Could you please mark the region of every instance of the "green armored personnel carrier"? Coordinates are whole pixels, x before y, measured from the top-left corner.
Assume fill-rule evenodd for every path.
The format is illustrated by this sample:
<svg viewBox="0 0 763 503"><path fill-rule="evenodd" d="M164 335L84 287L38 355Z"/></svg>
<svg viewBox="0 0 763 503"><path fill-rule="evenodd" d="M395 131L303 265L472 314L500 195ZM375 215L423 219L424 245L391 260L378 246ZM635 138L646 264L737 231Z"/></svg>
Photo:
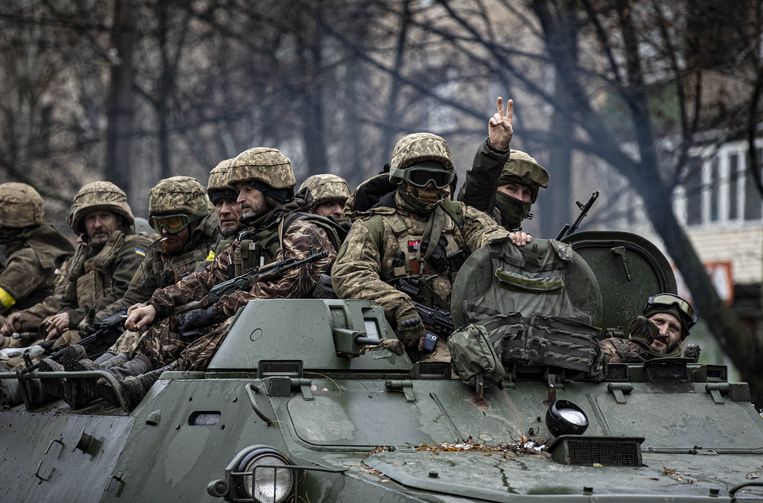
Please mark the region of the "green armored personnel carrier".
<svg viewBox="0 0 763 503"><path fill-rule="evenodd" d="M676 358L607 366L602 381L585 380L569 370L532 362L504 360L505 380L479 394L453 375L449 363L412 363L408 356L381 349L380 340L396 338L378 305L366 301L309 299L252 301L240 313L206 373L166 372L136 409L129 411L97 403L76 411L59 402L36 406L28 397L28 404L0 412L0 485L3 501L111 501L404 502L743 501L762 497L763 422L751 403L747 384L728 382L725 367ZM622 326L641 310L646 295L676 289L667 260L648 242L626 233L580 233L572 236L571 266L563 278L569 299L609 335L622 334ZM491 255L483 249L474 253L458 276L453 295L453 316L457 326L469 321L466 306L478 304L491 272ZM525 250L528 269L542 270L550 247L563 255L570 249L539 239ZM46 378L91 379L100 373L50 373Z"/></svg>

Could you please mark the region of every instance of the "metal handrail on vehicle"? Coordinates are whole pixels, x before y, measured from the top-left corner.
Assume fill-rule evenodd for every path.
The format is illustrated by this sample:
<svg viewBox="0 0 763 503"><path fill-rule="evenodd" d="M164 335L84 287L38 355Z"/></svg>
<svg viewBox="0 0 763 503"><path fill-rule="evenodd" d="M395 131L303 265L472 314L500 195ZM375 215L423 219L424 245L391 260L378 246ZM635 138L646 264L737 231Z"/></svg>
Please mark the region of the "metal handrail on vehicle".
<svg viewBox="0 0 763 503"><path fill-rule="evenodd" d="M119 383L114 374L102 370L82 371L40 371L36 370L25 374L19 374L15 372L0 372L0 379L17 379L20 381L31 379L91 379L101 377L107 381L114 391L121 406L124 410L129 411L127 401L120 389ZM25 386L21 385L19 389L24 398L24 402L29 410L31 402L28 396L26 396L27 391Z"/></svg>

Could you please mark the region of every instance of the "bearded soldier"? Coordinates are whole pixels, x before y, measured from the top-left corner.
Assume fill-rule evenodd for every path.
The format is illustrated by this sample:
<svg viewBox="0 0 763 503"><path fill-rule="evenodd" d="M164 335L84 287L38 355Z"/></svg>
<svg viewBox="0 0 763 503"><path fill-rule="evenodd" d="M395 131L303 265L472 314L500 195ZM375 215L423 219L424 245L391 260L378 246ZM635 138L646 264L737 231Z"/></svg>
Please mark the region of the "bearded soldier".
<svg viewBox="0 0 763 503"><path fill-rule="evenodd" d="M214 260L213 248L217 239L217 220L209 207L209 202L203 186L193 177L176 176L162 180L149 191L149 220L152 227L162 237L150 247L135 274L125 295L100 311L96 317L96 321L117 312L140 306L149 299L155 290L174 284L202 264ZM67 370L87 370L100 368L99 365L112 366L126 362L137 344L138 332L127 331L123 334L115 344L94 363L84 359L86 355L85 348L75 344L65 352L62 363Z"/></svg>
<svg viewBox="0 0 763 503"><path fill-rule="evenodd" d="M539 189L548 187L549 174L533 157L522 151L510 149L509 145L513 134L512 122L513 118L513 102L509 99L505 110L503 106L503 100L500 96L497 100L497 111L488 122L488 138L482 144L475 155L472 168L467 171L465 182L457 198L471 206L487 213L508 230L521 230L522 221L529 217L531 205L537 200Z"/></svg>
<svg viewBox="0 0 763 503"><path fill-rule="evenodd" d="M219 238L214 250L219 251L225 248L236 236L240 229L241 206L237 203L238 193L228 182L230 170L230 165L233 159L226 159L217 164L210 172L207 187L207 194L215 209L219 225Z"/></svg>
<svg viewBox="0 0 763 503"><path fill-rule="evenodd" d="M0 184L0 243L4 248L4 259L0 268L0 314L4 315L27 308L41 301L53 292L55 272L73 252L73 246L56 228L46 222L43 207L43 200L35 189L26 184L11 182ZM11 341L2 336L10 336L15 330L4 330L0 339L0 348ZM0 315L0 323L5 321Z"/></svg>
<svg viewBox="0 0 763 503"><path fill-rule="evenodd" d="M136 405L163 371L172 368L187 370L204 370L228 331L228 323L222 323L252 299L309 297L321 273L329 267L336 254L330 226L324 226L320 218L286 211L284 205L292 200L295 181L290 161L280 151L270 148L254 148L239 154L230 165L229 184L238 190L237 202L241 205L243 229L238 238L225 248L205 270L195 272L174 285L155 291L147 304L131 311L126 323L128 329L139 330L147 327L159 319L166 319L172 315L174 308L205 297L210 288L220 282L262 265L287 258L305 259L316 250L329 250L329 256L290 270L280 277L255 283L249 291L238 291L223 297L214 305L184 313L178 316L178 332L163 331L154 326L140 339L135 357L143 361L147 370L143 375L125 377L116 367L111 369L119 378L123 393L131 406ZM111 402L118 402L109 386L99 381L95 394ZM215 326L190 344L180 334L210 326Z"/></svg>
<svg viewBox="0 0 763 503"><path fill-rule="evenodd" d="M339 298L355 298L373 300L382 306L390 323L397 328L398 337L410 348L423 348L424 325L411 300L442 309L449 309L452 283L459 268L470 253L495 238L505 237L508 233L485 214L462 203L449 200L450 185L454 177L454 167L449 149L443 137L428 133L415 133L402 138L394 147L391 163L390 180L398 184L396 190L382 197L370 210L370 215L355 221L332 269L333 286ZM435 350L438 359L446 358L447 347L439 340Z"/></svg>
<svg viewBox="0 0 763 503"><path fill-rule="evenodd" d="M131 279L146 254L150 241L144 236L133 234L134 219L125 193L114 184L102 180L84 185L75 197L67 220L74 232L80 236L81 243L78 247L70 269L58 313L43 320L41 327L48 340L59 339L55 345L66 345L79 340L79 328L87 329L100 310L122 297L127 290Z"/></svg>
<svg viewBox="0 0 763 503"><path fill-rule="evenodd" d="M306 204L305 209L311 212L325 217L329 217L339 221L344 219L344 206L350 195L349 187L346 181L342 178L336 175L330 174L317 174L309 177L304 181L300 187L299 192Z"/></svg>
<svg viewBox="0 0 763 503"><path fill-rule="evenodd" d="M610 363L641 363L655 358L668 357L678 357L682 355L681 344L688 336L691 328L696 323L697 318L691 305L681 297L670 293L660 293L648 298L641 315L635 318L628 327L628 339L613 337L602 340L599 344L606 361Z"/></svg>

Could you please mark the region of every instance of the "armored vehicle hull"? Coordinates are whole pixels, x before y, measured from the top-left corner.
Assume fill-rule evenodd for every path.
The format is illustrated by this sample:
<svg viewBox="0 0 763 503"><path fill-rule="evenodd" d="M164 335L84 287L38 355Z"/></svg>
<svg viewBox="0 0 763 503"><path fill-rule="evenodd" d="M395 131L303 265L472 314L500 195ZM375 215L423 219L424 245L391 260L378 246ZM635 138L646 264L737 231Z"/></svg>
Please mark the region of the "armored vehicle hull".
<svg viewBox="0 0 763 503"><path fill-rule="evenodd" d="M607 366L604 380L589 383L553 367L508 365L504 384L486 389L481 397L473 388L452 376L450 364L417 362L386 348L382 341L396 338L380 307L364 300L253 300L241 311L206 372L165 372L136 409L128 411L98 402L76 411L60 402L0 411L0 484L3 501L214 501L371 502L680 501L732 501L763 497L759 482L763 468L763 422L750 401L746 383L729 383L724 366L698 364L682 358ZM601 260L613 258L622 270L623 254L595 251ZM639 262L625 252L625 262L632 268ZM66 378L97 378L84 372ZM613 316L606 306L593 312ZM583 429L575 411L579 411L588 427Z"/></svg>

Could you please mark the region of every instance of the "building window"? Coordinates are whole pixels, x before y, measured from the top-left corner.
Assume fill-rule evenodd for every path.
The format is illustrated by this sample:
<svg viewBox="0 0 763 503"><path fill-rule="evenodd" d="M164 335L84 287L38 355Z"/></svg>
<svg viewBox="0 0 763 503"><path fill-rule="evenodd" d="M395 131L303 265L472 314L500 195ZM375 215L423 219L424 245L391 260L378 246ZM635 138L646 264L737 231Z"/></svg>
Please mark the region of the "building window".
<svg viewBox="0 0 763 503"><path fill-rule="evenodd" d="M763 202L759 191L758 190L751 170L745 168L744 185L745 190L744 205L744 220L748 221L761 219L763 207ZM757 157L759 163L757 167L758 173L761 173L761 165L763 153L763 149L757 149ZM748 166L748 160L746 155L745 158L744 167Z"/></svg>
<svg viewBox="0 0 763 503"><path fill-rule="evenodd" d="M729 174L728 178L729 202L728 206L729 210L728 216L729 220L737 220L739 217L739 183L741 178L739 173L742 165L740 162L740 154L736 153L729 154Z"/></svg>
<svg viewBox="0 0 763 503"><path fill-rule="evenodd" d="M688 172L693 175L690 175L685 183L686 193L686 203L687 225L699 225L703 223L702 206L702 190L703 186L702 181L701 159L694 157L689 160L689 167Z"/></svg>
<svg viewBox="0 0 763 503"><path fill-rule="evenodd" d="M720 217L720 203L722 186L721 182L719 157L715 157L709 164L709 182L708 189L710 198L709 201L709 213L708 217L710 222L717 222Z"/></svg>

